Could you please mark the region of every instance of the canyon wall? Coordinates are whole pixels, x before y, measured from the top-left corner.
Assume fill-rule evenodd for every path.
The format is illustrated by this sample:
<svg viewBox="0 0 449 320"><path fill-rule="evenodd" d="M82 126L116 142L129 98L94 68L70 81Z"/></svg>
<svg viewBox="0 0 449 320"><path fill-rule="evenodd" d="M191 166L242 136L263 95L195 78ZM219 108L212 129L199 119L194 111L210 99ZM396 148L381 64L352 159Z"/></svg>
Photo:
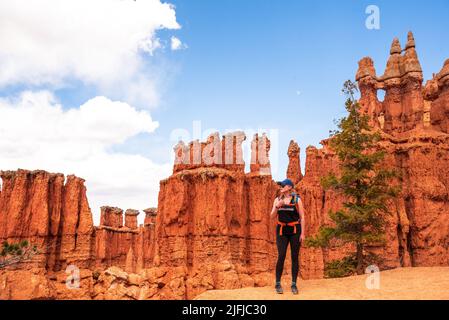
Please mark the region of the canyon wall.
<svg viewBox="0 0 449 320"><path fill-rule="evenodd" d="M101 221L98 227L93 226L92 215L86 195L86 190L83 179L70 175L65 179L63 174L54 174L43 171L35 171L19 170L0 172L3 183L0 195L0 240L14 243L25 239L38 246L40 253L31 261L33 265L45 268L48 271L59 271L71 264L76 265L80 268L93 268L97 265L103 268L113 265L126 268L133 272L138 267L142 268L152 263L152 257L150 253L154 248L154 227L149 223L139 227L137 223L137 217L138 211L129 209L125 213L125 224L123 224L123 209L108 207L101 207ZM146 239L153 239L153 243L144 243Z"/></svg>
<svg viewBox="0 0 449 320"><path fill-rule="evenodd" d="M104 270L111 266L117 266L129 272L137 272L151 265L154 256L155 240L154 226L156 210L147 210L145 224L141 226L136 225L138 211L129 209L125 213L125 224L123 224L123 212L120 208L102 207L100 226L94 227L83 179L70 175L65 179L63 174L54 174L43 171L19 170L17 171L1 171L2 185L0 195L0 242L16 243L25 240L37 247L38 251L32 258L3 270L0 279L0 298L17 297L31 298L64 296L65 289L61 286L62 294L54 285L66 283L58 278L67 279L66 271L73 266L84 275ZM70 291L69 298L72 294L90 297L89 291ZM88 289L92 284L84 285Z"/></svg>
<svg viewBox="0 0 449 320"><path fill-rule="evenodd" d="M176 156L173 175L160 183L158 215L156 225L157 241L160 265L173 267L185 267L188 279L186 284L187 296L192 297L206 289L219 288L238 288L243 286L266 285L271 282L275 254L274 237L274 221L268 214L277 189L271 177L268 155L270 143L266 136L255 135L251 143L252 151L250 173L245 173L241 144L246 138L241 131L225 135L221 141L218 134L211 135L205 143L190 143L187 150L182 142L175 147ZM197 152L198 157L192 156Z"/></svg>
<svg viewBox="0 0 449 320"><path fill-rule="evenodd" d="M15 172L9 171L0 172L2 180L2 190L0 196L0 239L15 242L23 239L28 240L39 247L43 254L34 260L33 264L53 270L59 270L67 263L75 263L81 266L89 267L93 248L92 235L94 231L91 214L86 197L86 191L83 180L74 176L68 176L66 182L63 174L53 174L43 171L33 171L19 170Z"/></svg>

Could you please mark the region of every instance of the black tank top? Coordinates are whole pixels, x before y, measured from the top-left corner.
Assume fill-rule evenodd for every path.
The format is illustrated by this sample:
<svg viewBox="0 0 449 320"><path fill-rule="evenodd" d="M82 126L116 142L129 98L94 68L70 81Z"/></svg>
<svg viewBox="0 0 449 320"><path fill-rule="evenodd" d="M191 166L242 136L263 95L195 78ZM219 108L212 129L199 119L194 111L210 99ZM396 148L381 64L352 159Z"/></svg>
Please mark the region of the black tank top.
<svg viewBox="0 0 449 320"><path fill-rule="evenodd" d="M280 222L287 223L299 221L300 217L299 218L299 213L297 209L296 202L297 204L297 199L299 199L299 195L295 194L291 194L292 198L290 202L290 204L284 205L278 209L277 214L278 212L278 219Z"/></svg>

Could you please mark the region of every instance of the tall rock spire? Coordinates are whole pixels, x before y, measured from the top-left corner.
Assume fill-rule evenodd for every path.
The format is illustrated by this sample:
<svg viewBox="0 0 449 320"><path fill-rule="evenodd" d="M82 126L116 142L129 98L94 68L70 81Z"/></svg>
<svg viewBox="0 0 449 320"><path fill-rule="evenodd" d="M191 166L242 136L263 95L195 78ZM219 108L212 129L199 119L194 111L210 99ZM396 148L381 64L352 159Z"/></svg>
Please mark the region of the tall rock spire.
<svg viewBox="0 0 449 320"><path fill-rule="evenodd" d="M412 72L417 74L414 75L417 79L422 81L423 78L422 73L422 69L420 64L418 58L415 48L415 42L414 37L412 32L410 31L408 35L407 43L405 48L405 52L402 65L403 73L405 75Z"/></svg>
<svg viewBox="0 0 449 320"><path fill-rule="evenodd" d="M361 112L369 116L370 123L374 128L379 126L378 120L379 115L382 111L380 102L378 100L377 95L377 91L379 83L374 66L373 60L369 57L363 57L359 62L359 67L356 76L356 80L358 84L361 95L359 102L361 108Z"/></svg>
<svg viewBox="0 0 449 320"><path fill-rule="evenodd" d="M393 40L390 51L390 55L399 54L401 54L402 51L399 39L396 36Z"/></svg>
<svg viewBox="0 0 449 320"><path fill-rule="evenodd" d="M405 48L406 50L410 48L415 48L415 43L414 36L411 30L410 32L409 30L407 38L407 43Z"/></svg>
<svg viewBox="0 0 449 320"><path fill-rule="evenodd" d="M385 72L382 78L383 80L387 80L396 78L400 78L401 74L401 62L402 58L401 53L402 51L400 43L398 38L394 38L394 39L391 46L390 52L390 56L388 60Z"/></svg>
<svg viewBox="0 0 449 320"><path fill-rule="evenodd" d="M374 67L374 63L372 59L369 57L363 57L358 63L359 67L356 76L356 81L359 81L365 78L376 79L376 71Z"/></svg>
<svg viewBox="0 0 449 320"><path fill-rule="evenodd" d="M291 180L295 185L300 181L302 180L303 176L301 172L300 161L300 149L298 145L295 141L291 140L288 148L288 152L287 153L289 158L289 162L287 172L287 178Z"/></svg>
<svg viewBox="0 0 449 320"><path fill-rule="evenodd" d="M439 83L442 87L447 83L449 82L449 59L447 59L444 63L442 70L436 75L436 79L440 82Z"/></svg>

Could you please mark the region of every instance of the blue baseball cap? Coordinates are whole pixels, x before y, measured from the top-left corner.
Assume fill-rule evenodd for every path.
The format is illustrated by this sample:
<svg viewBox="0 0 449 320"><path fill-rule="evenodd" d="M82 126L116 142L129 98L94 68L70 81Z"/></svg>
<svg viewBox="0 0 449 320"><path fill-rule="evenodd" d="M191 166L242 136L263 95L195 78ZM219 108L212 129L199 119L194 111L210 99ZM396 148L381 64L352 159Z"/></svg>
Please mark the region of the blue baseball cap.
<svg viewBox="0 0 449 320"><path fill-rule="evenodd" d="M287 185L292 186L290 187L294 187L294 186L293 182L289 179L285 179L285 180L277 182L277 184L281 186L282 187L286 186Z"/></svg>

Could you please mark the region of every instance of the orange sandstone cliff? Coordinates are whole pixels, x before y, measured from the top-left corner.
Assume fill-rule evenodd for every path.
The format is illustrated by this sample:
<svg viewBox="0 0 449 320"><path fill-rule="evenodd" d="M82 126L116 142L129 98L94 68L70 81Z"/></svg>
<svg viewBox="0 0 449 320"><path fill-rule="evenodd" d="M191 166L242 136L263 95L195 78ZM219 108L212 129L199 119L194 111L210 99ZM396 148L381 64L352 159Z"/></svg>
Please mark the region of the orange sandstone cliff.
<svg viewBox="0 0 449 320"><path fill-rule="evenodd" d="M33 171L19 170L14 172L3 170L0 174L3 183L0 195L0 240L13 243L23 240L27 240L38 248L38 253L30 260L11 266L0 272L0 298L66 298L78 297L89 298L94 296L93 290L92 273L98 270L103 270L110 266L117 266L129 272L135 272L152 264L154 245L154 226L150 223L137 227L137 211L128 209L125 213L125 225L123 225L123 210L116 208L102 207L100 226L94 228L83 179L68 175L66 180L62 174L53 174L43 171ZM66 290L66 272L70 266L75 266L83 284L79 290Z"/></svg>
<svg viewBox="0 0 449 320"><path fill-rule="evenodd" d="M242 286L265 285L269 283L273 269L274 237L270 229L273 224L267 212L275 195L276 187L271 178L267 155L270 141L264 136L260 138L256 135L253 140L253 157L258 159L252 164L250 173L244 173L241 144L246 138L242 132L225 135L221 141L218 134L211 135L205 144L196 143L198 150L194 149L195 143L190 143L190 159L195 160L193 156L195 152L199 153L196 163L182 163L186 157L184 145L180 143L175 148L176 157L173 175L160 183L158 215L156 223L157 242L160 265L176 268L184 268L187 275L186 285L189 296L193 296L207 289L218 288L238 288Z"/></svg>
<svg viewBox="0 0 449 320"><path fill-rule="evenodd" d="M269 157L270 143L265 134L252 137L250 172L246 173L242 153L242 144L246 139L244 132L233 132L220 137L218 133L210 135L206 141L179 142L174 148L175 160L172 176L160 182L159 207L144 210L145 218L143 226L136 223L139 211L106 206L101 208L100 226L94 226L83 180L77 177L38 171L4 171L0 173L2 184L0 192L0 241L16 242L25 239L38 247L39 252L30 259L0 270L0 299L190 299L208 289L232 289L247 286L265 286L273 283L276 254L274 229L276 220L268 215L278 187L272 179ZM371 125L382 133L381 147L387 151L385 165L396 168L401 174L402 194L391 205L392 215L388 217L386 244L368 248L384 257L380 269L408 266L449 266L449 170L447 165L449 157L449 59L444 64L443 69L423 86L423 78L415 47L413 35L409 33L405 49L394 39L384 75L377 77L372 60L367 57L360 61L356 77L361 93L360 102L362 109L370 118ZM328 140L323 140L323 148L307 147L305 173L301 172L298 144L293 141L289 144L287 177L294 181L303 200L306 212L306 236L314 234L320 226L329 223L328 210L339 208L343 199L333 192L322 190L320 178L331 171L338 171L338 160L328 145ZM312 249L301 248L301 276L306 279L323 277L324 265L330 260L341 257L349 248ZM377 90L385 90L384 102L377 98ZM288 256L284 272L289 273Z"/></svg>

